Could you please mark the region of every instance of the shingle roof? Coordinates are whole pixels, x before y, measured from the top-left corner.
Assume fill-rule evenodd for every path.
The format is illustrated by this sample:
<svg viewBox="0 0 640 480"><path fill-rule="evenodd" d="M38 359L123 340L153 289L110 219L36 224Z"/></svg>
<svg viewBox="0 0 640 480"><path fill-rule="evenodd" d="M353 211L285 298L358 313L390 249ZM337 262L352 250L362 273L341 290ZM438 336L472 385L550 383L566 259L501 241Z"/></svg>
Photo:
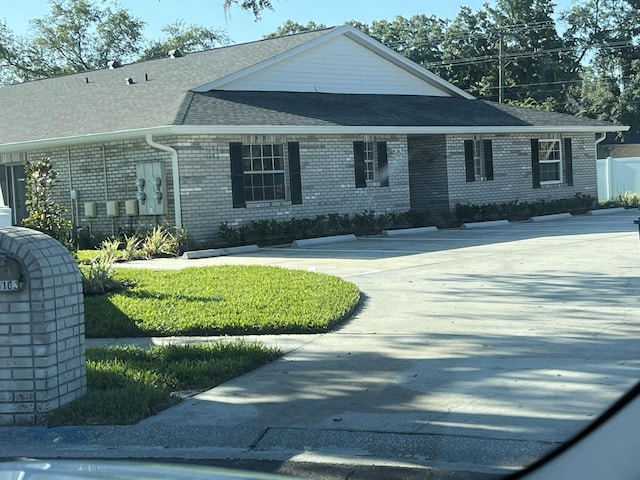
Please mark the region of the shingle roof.
<svg viewBox="0 0 640 480"><path fill-rule="evenodd" d="M492 126L501 127L558 126L584 127L599 131L599 127L611 129L613 124L583 118L460 98L395 95L362 95L274 92L215 91L196 93L195 89L281 55L342 27L328 29L208 50L173 59L169 58L127 65L114 69L105 69L13 85L0 88L0 145L95 135L179 125L239 126L246 125L329 126L419 126L423 127Z"/></svg>
<svg viewBox="0 0 640 480"><path fill-rule="evenodd" d="M530 126L574 126L593 127L595 132L599 127L611 127L610 123L584 118L501 104L480 100L470 100L461 98L406 95L373 95L279 92L213 91L193 95L183 121L183 125L248 125L357 126L424 126L428 127L467 126L525 127Z"/></svg>
<svg viewBox="0 0 640 480"><path fill-rule="evenodd" d="M327 33L330 29L311 32L225 47L189 54L179 58L168 58L126 65L115 69L105 69L0 87L0 144L42 139L84 135L176 124L181 119L183 103L190 95L190 90L281 54ZM135 83L128 85L125 78L131 78Z"/></svg>

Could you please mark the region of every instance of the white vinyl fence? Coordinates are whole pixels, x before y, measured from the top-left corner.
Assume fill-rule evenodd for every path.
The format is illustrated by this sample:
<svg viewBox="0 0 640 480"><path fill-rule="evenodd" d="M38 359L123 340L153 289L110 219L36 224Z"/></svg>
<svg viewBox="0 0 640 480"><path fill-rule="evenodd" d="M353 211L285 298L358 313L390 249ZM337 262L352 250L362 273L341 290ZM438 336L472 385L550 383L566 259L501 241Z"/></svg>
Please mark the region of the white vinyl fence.
<svg viewBox="0 0 640 480"><path fill-rule="evenodd" d="M597 159L597 188L599 201L606 201L626 192L631 192L640 193L640 157L635 157L615 158L609 157L606 159Z"/></svg>

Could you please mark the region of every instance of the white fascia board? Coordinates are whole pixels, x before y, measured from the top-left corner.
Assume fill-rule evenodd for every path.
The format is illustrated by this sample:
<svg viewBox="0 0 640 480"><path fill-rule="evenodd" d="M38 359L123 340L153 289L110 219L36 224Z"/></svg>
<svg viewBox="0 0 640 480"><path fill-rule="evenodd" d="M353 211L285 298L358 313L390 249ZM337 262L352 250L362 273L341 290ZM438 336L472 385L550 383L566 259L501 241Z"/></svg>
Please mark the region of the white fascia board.
<svg viewBox="0 0 640 480"><path fill-rule="evenodd" d="M161 126L141 129L125 130L75 136L70 136L42 139L20 142L0 144L0 153L7 153L20 151L50 148L63 147L71 145L76 145L96 143L107 143L113 141L120 141L124 139L133 139L137 138L144 139L147 134L158 135L163 135L172 134L172 126Z"/></svg>
<svg viewBox="0 0 640 480"><path fill-rule="evenodd" d="M480 134L564 133L586 133L617 132L629 130L629 126L596 126L592 127L576 126L555 127L543 126L342 126L338 125L316 126L264 125L226 126L222 125L213 125L209 126L173 126L170 133L177 135L203 135L207 134L228 135L246 135L275 134L308 135L393 134L393 135L442 134L454 135L459 134L467 135Z"/></svg>
<svg viewBox="0 0 640 480"><path fill-rule="evenodd" d="M581 133L591 134L627 131L631 127L618 125L589 127L579 126L552 127L544 126L423 126L341 126L337 125L321 126L254 125L220 125L190 126L170 125L143 129L127 130L77 136L72 136L13 143L0 145L0 153L4 153L94 143L105 143L135 138L144 139L149 134L157 136L180 135L267 135L271 134L292 135L362 135L366 134L393 135L423 135L434 134L457 135L502 134L521 134L554 133L558 134Z"/></svg>

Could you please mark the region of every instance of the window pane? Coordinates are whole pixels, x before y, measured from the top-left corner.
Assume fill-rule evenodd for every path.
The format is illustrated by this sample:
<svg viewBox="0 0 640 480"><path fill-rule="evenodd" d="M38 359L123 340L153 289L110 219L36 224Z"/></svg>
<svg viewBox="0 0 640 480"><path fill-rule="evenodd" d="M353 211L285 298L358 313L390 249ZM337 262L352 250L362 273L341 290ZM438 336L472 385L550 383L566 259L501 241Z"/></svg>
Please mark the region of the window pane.
<svg viewBox="0 0 640 480"><path fill-rule="evenodd" d="M245 197L247 201L258 201L280 199L285 199L285 178L284 173L271 173L275 171L284 172L283 144L278 144L272 145L268 144L262 145L243 145L243 161L244 173Z"/></svg>
<svg viewBox="0 0 640 480"><path fill-rule="evenodd" d="M285 197L285 183L284 174L274 174L274 178L273 179L276 186L275 189L276 198L280 199L284 199Z"/></svg>
<svg viewBox="0 0 640 480"><path fill-rule="evenodd" d="M264 196L265 200L273 200L276 198L274 189L271 187L267 188L265 188L264 192Z"/></svg>
<svg viewBox="0 0 640 480"><path fill-rule="evenodd" d="M540 163L539 167L540 173L540 182L555 181L560 181L560 163Z"/></svg>
<svg viewBox="0 0 640 480"><path fill-rule="evenodd" d="M556 161L560 160L560 144L559 140L553 140L549 141L543 140L539 140L539 161Z"/></svg>

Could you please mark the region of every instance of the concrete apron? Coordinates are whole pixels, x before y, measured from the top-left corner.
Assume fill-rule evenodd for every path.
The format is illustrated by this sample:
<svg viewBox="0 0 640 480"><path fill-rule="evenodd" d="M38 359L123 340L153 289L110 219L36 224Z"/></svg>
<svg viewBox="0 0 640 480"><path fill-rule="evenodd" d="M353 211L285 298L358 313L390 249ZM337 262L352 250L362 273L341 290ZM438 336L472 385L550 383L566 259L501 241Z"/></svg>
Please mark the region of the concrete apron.
<svg viewBox="0 0 640 480"><path fill-rule="evenodd" d="M336 332L304 340L279 360L194 397L135 426L56 429L14 429L0 441L1 454L154 458L244 458L344 463L395 464L461 471L499 473L521 468L579 431L640 378L640 321L637 317L640 283L636 273L640 259L637 228L633 223L637 210L614 215L570 218L542 224L518 223L481 230L447 230L401 238L373 238L306 249L280 248L241 256L191 261L184 265L257 263L339 274L360 286L365 302L353 319Z"/></svg>

